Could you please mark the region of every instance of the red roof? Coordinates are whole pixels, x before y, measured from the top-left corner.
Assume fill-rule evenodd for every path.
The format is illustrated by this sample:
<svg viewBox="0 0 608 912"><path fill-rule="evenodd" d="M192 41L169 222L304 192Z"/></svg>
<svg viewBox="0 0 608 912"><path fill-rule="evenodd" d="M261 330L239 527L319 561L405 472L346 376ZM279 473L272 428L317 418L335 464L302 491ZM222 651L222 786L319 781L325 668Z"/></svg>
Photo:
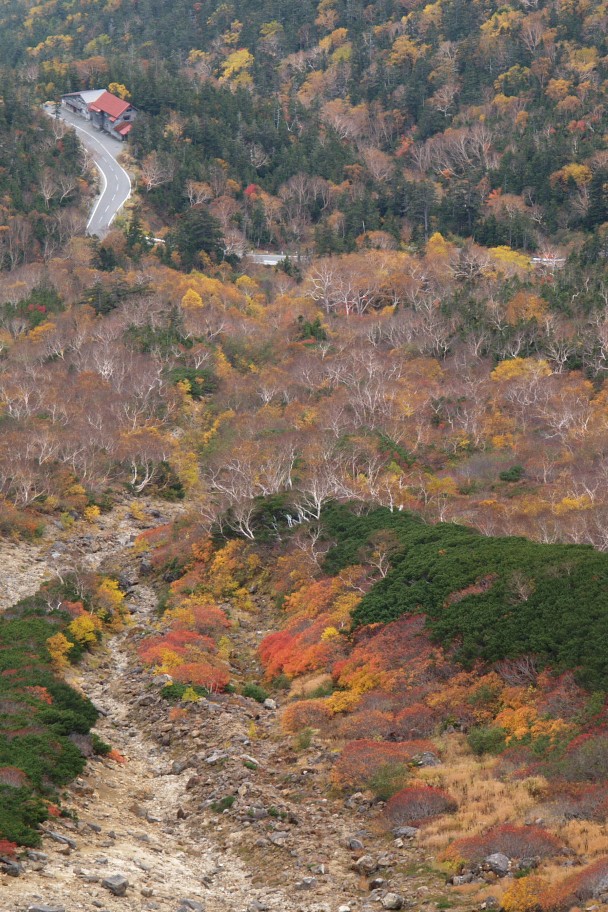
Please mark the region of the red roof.
<svg viewBox="0 0 608 912"><path fill-rule="evenodd" d="M103 112L109 115L112 120L114 120L121 116L127 110L131 107L130 103L119 98L106 91L94 102L88 105L90 110L98 113Z"/></svg>
<svg viewBox="0 0 608 912"><path fill-rule="evenodd" d="M124 123L116 129L115 133L116 132L123 136L127 135L130 131L132 127L132 123Z"/></svg>

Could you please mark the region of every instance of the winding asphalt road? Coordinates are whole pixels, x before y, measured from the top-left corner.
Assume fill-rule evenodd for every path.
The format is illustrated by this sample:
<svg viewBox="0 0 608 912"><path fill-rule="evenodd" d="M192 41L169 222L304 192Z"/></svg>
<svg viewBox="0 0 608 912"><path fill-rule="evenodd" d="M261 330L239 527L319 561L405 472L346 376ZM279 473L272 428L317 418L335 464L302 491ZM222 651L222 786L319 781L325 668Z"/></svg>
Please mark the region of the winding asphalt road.
<svg viewBox="0 0 608 912"><path fill-rule="evenodd" d="M101 177L101 192L96 201L86 227L87 233L102 238L107 234L114 218L131 195L132 187L129 176L118 162L116 157L124 147L121 142L96 129L83 119L66 111L62 110L60 114L61 119L75 129L82 143L90 152Z"/></svg>

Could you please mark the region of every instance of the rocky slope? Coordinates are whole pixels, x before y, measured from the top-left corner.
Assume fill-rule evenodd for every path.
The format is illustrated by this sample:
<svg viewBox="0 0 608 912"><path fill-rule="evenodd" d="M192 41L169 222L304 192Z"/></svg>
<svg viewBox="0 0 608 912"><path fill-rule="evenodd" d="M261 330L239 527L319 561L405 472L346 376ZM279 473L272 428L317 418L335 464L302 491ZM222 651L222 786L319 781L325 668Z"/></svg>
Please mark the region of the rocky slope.
<svg viewBox="0 0 608 912"><path fill-rule="evenodd" d="M28 909L101 910L221 910L329 912L402 908L425 910L450 905L443 879L429 870L429 860L413 840L397 839L377 826L378 810L365 795L353 795L346 801L329 793L326 783L330 757L323 744L296 747L279 732L276 709L234 694L202 700L170 716L171 705L159 695L163 681L150 675L139 665L135 645L152 622L156 598L129 547L137 526L126 508L85 534L76 534L58 550L47 543L33 558L29 548L14 556L13 568L24 566L27 580L11 569L10 591L24 593L33 582L28 568L32 559L42 574L56 563L67 566L79 553L85 564L122 571L134 623L74 672L74 680L103 712L96 731L125 757L125 763L92 757L85 774L68 789L64 801L74 818L60 818L46 824L42 850L29 852L19 877L0 876L0 912L21 912ZM253 664L253 651L260 634L245 618L239 629L239 654Z"/></svg>

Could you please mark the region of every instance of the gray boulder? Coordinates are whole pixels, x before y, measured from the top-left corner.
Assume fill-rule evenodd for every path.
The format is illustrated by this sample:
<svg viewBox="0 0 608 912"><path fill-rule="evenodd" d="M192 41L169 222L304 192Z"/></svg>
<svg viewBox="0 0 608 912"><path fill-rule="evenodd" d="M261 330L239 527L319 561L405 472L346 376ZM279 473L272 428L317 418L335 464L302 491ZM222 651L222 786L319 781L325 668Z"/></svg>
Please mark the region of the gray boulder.
<svg viewBox="0 0 608 912"><path fill-rule="evenodd" d="M402 896L396 893L389 892L382 898L381 903L384 909L391 910L401 910L404 904L404 900Z"/></svg>
<svg viewBox="0 0 608 912"><path fill-rule="evenodd" d="M102 880L101 886L110 891L113 895L121 897L125 895L130 882L124 875L116 874Z"/></svg>
<svg viewBox="0 0 608 912"><path fill-rule="evenodd" d="M401 826L393 829L392 832L395 837L400 838L411 839L417 836L419 831L418 828L411 826Z"/></svg>
<svg viewBox="0 0 608 912"><path fill-rule="evenodd" d="M378 865L375 859L370 855L363 855L354 862L353 868L360 874L370 874L377 870Z"/></svg>
<svg viewBox="0 0 608 912"><path fill-rule="evenodd" d="M36 903L28 906L28 912L65 912L65 908L58 906L53 906L42 904Z"/></svg>
<svg viewBox="0 0 608 912"><path fill-rule="evenodd" d="M510 866L510 861L508 857L502 853L493 853L485 858L483 863L484 867L496 874L497 876L502 877L506 876L509 872Z"/></svg>

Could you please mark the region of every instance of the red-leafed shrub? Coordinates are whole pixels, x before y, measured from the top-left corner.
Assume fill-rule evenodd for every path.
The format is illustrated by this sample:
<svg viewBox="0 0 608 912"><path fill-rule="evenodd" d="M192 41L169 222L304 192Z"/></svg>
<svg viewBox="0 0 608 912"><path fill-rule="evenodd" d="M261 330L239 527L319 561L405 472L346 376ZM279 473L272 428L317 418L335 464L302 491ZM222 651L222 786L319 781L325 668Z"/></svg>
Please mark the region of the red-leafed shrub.
<svg viewBox="0 0 608 912"><path fill-rule="evenodd" d="M392 714L374 710L369 711L358 711L341 719L339 726L339 737L350 740L368 738L386 738L394 730Z"/></svg>
<svg viewBox="0 0 608 912"><path fill-rule="evenodd" d="M419 703L411 706L398 713L395 718L393 731L397 737L408 738L414 738L427 737L433 733L437 724L437 718L434 712L423 704Z"/></svg>
<svg viewBox="0 0 608 912"><path fill-rule="evenodd" d="M3 856L11 858L15 856L17 849L17 845L9 840L4 838L0 838L0 856Z"/></svg>
<svg viewBox="0 0 608 912"><path fill-rule="evenodd" d="M592 898L608 892L608 858L604 857L547 890L541 901L543 909L547 912L561 912L585 902Z"/></svg>
<svg viewBox="0 0 608 912"><path fill-rule="evenodd" d="M204 661L185 663L172 670L172 677L177 683L194 684L204 687L211 692L217 693L223 691L231 679L228 670L224 668L216 666Z"/></svg>
<svg viewBox="0 0 608 912"><path fill-rule="evenodd" d="M433 744L427 741L381 742L370 740L358 740L347 744L334 766L331 776L333 783L341 788L354 788L367 786L383 767L400 764L404 765L410 763L418 755L424 752L434 750Z"/></svg>
<svg viewBox="0 0 608 912"><path fill-rule="evenodd" d="M32 696L48 705L52 705L53 699L46 687L33 685L31 686L27 686L23 689Z"/></svg>
<svg viewBox="0 0 608 912"><path fill-rule="evenodd" d="M213 637L221 636L224 630L231 626L229 619L222 609L213 605L203 605L192 608L193 612L195 628L198 633Z"/></svg>
<svg viewBox="0 0 608 912"><path fill-rule="evenodd" d="M334 726L332 715L326 704L326 700L318 699L312 699L295 702L287 706L283 711L281 717L281 724L284 731L291 734L297 733L306 728L318 729L323 735L327 734Z"/></svg>
<svg viewBox="0 0 608 912"><path fill-rule="evenodd" d="M490 854L501 853L512 859L530 858L534 857L545 858L557 854L561 848L561 843L556 837L538 826L522 827L507 824L492 828L479 835L455 840L442 855L445 860L458 861L479 864Z"/></svg>
<svg viewBox="0 0 608 912"><path fill-rule="evenodd" d="M27 775L19 768L12 766L0 767L0 785L2 785L16 788L20 788L26 785L28 781Z"/></svg>
<svg viewBox="0 0 608 912"><path fill-rule="evenodd" d="M445 791L439 788L423 785L407 787L398 792L388 801L385 812L392 826L418 824L441 815L455 811L457 807L455 800Z"/></svg>
<svg viewBox="0 0 608 912"><path fill-rule="evenodd" d="M550 801L554 811L561 814L567 819L578 819L604 821L608 813L608 785L604 783L570 783L559 780L555 780L551 785L547 797Z"/></svg>
<svg viewBox="0 0 608 912"><path fill-rule="evenodd" d="M558 677L553 678L547 673L541 674L538 679L539 697L537 704L539 715L548 716L569 721L577 718L584 710L590 697L576 682L572 672L566 672Z"/></svg>
<svg viewBox="0 0 608 912"><path fill-rule="evenodd" d="M313 621L307 618L295 619L286 629L269 635L261 643L259 649L260 658L265 667L267 678L271 679L282 672L292 677L308 672L322 669L329 670L343 653L344 643L342 637L323 638L323 632L328 624L326 616L322 616Z"/></svg>
<svg viewBox="0 0 608 912"><path fill-rule="evenodd" d="M559 765L559 773L563 778L575 782L601 782L608 778L608 733L603 731L579 736L571 742L565 755Z"/></svg>

